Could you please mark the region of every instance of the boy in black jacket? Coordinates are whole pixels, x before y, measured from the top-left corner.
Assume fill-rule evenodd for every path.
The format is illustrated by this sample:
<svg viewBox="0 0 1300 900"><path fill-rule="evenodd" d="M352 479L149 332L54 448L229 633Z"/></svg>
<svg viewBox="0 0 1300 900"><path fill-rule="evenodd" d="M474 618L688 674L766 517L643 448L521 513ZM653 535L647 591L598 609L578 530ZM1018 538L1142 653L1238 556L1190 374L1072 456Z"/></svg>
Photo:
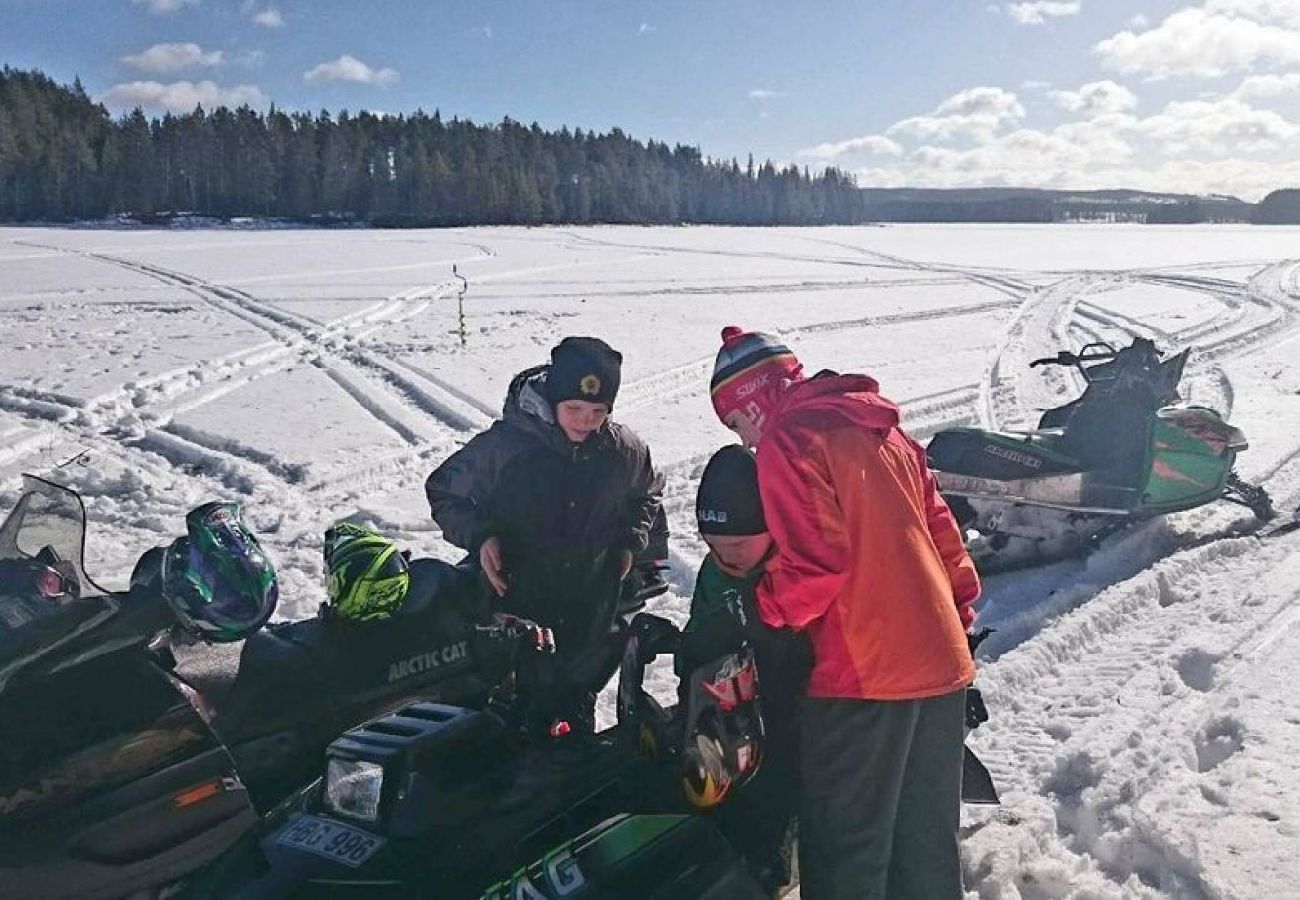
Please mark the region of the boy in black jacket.
<svg viewBox="0 0 1300 900"><path fill-rule="evenodd" d="M551 363L526 370L512 379L501 419L442 463L427 479L426 491L433 517L448 541L476 556L499 610L525 617L554 629L561 676L543 689L547 708L532 711L589 732L594 724L594 697L608 673L604 659L623 579L628 575L634 556L645 550L659 510L662 479L653 468L647 447L631 430L609 419L621 380L621 354L594 337L567 337L551 351Z"/></svg>

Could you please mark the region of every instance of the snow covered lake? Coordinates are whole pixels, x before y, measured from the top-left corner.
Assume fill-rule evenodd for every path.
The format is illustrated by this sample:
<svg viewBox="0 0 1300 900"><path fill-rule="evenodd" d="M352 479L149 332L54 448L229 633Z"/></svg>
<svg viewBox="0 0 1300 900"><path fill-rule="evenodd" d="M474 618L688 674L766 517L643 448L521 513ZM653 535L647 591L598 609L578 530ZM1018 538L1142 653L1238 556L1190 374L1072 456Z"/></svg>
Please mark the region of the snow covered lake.
<svg viewBox="0 0 1300 900"><path fill-rule="evenodd" d="M81 490L91 517L87 566L109 587L122 588L138 554L181 533L185 511L213 497L238 500L278 563L284 618L311 615L324 597L320 543L326 525L346 516L370 523L420 554L457 558L430 520L421 485L429 470L498 414L508 380L568 333L599 335L625 354L616 418L642 434L668 478L674 591L654 609L682 622L703 546L693 532L694 489L705 459L731 436L712 416L706 383L724 324L780 333L808 367L872 373L919 439L956 423L1017 427L1070 397L1070 384L1026 367L1029 360L1094 340L1150 336L1164 349L1195 346L1183 388L1188 399L1222 410L1252 441L1237 471L1267 488L1286 515L1300 500L1300 228L1063 225L781 229L671 228L496 228L435 231L148 231L0 228L0 511L12 506L24 471L48 476ZM970 738L1002 789L1002 808L965 810L966 885L978 898L1300 897L1300 533L1266 541L1241 533L1251 514L1223 503L1156 520L1111 538L1093 558L988 579L978 624L1000 629L982 650L980 682L994 718ZM453 268L467 281L463 340ZM672 687L661 665L656 687Z"/></svg>

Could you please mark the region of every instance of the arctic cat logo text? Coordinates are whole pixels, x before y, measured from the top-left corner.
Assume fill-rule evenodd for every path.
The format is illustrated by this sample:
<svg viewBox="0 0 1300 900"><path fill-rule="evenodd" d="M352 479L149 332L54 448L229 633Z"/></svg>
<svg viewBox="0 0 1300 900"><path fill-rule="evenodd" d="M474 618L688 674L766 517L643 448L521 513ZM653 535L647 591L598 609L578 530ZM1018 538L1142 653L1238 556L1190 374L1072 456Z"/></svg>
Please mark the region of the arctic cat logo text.
<svg viewBox="0 0 1300 900"><path fill-rule="evenodd" d="M422 674L446 666L468 660L468 641L460 641L440 648L416 655L390 664L388 678L389 683Z"/></svg>
<svg viewBox="0 0 1300 900"><path fill-rule="evenodd" d="M709 523L724 524L729 520L726 511L716 510L706 510L699 511L699 521Z"/></svg>
<svg viewBox="0 0 1300 900"><path fill-rule="evenodd" d="M571 895L586 885L586 880L571 852L566 848L555 852L543 859L540 865L535 863L525 871L521 871L508 881L497 884L487 890L480 900L553 900Z"/></svg>
<svg viewBox="0 0 1300 900"><path fill-rule="evenodd" d="M992 454L1034 469L1041 468L1042 460L1030 454L1006 448L993 444L987 444L984 449L986 453Z"/></svg>

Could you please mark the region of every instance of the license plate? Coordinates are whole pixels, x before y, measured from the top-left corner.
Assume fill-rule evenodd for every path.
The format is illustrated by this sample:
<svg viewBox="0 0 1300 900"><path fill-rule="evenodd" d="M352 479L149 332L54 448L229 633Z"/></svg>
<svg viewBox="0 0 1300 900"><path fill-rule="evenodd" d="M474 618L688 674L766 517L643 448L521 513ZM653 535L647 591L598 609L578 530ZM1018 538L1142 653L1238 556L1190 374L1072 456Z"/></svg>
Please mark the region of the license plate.
<svg viewBox="0 0 1300 900"><path fill-rule="evenodd" d="M304 814L291 821L276 837L276 842L281 845L313 853L338 863L352 867L360 866L385 844L384 838L339 822Z"/></svg>

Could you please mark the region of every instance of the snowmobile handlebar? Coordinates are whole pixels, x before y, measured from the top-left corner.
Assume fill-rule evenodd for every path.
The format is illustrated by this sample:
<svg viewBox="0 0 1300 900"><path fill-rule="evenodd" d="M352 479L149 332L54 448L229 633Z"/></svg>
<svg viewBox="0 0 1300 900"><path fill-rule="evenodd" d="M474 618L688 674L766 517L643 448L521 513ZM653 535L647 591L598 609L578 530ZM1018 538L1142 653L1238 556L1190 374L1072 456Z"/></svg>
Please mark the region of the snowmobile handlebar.
<svg viewBox="0 0 1300 900"><path fill-rule="evenodd" d="M473 631L478 635L489 640L520 641L522 645L542 654L553 654L556 650L555 638L552 629L527 619L509 614L499 613L494 616L491 624L473 626Z"/></svg>
<svg viewBox="0 0 1300 900"><path fill-rule="evenodd" d="M1063 365L1072 366L1077 364L1078 358L1073 352L1067 351L1061 351L1055 356L1036 359L1029 363L1029 368L1034 368L1045 365Z"/></svg>
<svg viewBox="0 0 1300 900"><path fill-rule="evenodd" d="M1110 361L1118 355L1118 351L1105 342L1097 342L1086 345L1077 353L1070 351L1060 351L1054 356L1035 359L1029 363L1029 367L1033 368L1044 365L1058 365L1074 367L1081 367L1086 364L1091 363Z"/></svg>

